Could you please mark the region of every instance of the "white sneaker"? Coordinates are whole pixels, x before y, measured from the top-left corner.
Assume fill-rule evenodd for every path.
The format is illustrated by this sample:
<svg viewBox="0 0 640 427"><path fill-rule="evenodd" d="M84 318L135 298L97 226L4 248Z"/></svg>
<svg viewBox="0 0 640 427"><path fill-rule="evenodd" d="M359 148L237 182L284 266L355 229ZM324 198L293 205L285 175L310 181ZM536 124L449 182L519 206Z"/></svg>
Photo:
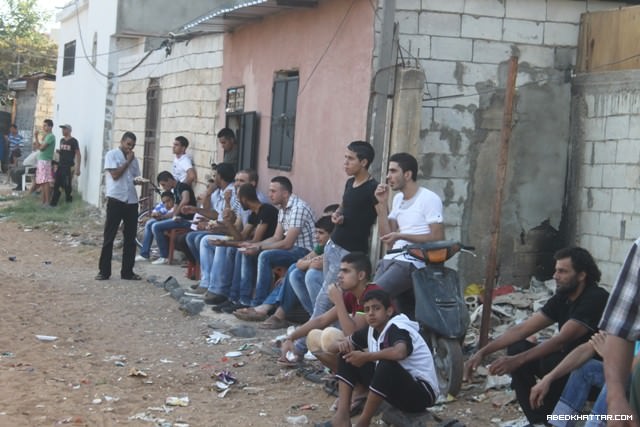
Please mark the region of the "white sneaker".
<svg viewBox="0 0 640 427"><path fill-rule="evenodd" d="M149 261L149 258L144 257L141 255L136 255L135 260L137 262Z"/></svg>
<svg viewBox="0 0 640 427"><path fill-rule="evenodd" d="M155 260L150 263L154 265L159 265L168 264L168 259L166 258L161 257Z"/></svg>

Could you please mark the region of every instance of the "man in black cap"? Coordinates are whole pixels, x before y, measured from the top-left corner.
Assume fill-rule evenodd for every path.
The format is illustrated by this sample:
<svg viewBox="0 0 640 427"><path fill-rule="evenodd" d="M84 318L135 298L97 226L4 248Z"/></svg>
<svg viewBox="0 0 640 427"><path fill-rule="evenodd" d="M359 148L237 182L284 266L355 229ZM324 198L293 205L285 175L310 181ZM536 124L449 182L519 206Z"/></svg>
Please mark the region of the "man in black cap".
<svg viewBox="0 0 640 427"><path fill-rule="evenodd" d="M72 127L68 124L64 124L59 127L62 129L63 136L60 141L58 150L59 156L59 160L54 182L53 195L50 204L52 206L56 206L61 194L60 187L64 188L67 203L72 202L72 169L74 169L76 177L80 175L81 155L78 142L75 138L71 136Z"/></svg>

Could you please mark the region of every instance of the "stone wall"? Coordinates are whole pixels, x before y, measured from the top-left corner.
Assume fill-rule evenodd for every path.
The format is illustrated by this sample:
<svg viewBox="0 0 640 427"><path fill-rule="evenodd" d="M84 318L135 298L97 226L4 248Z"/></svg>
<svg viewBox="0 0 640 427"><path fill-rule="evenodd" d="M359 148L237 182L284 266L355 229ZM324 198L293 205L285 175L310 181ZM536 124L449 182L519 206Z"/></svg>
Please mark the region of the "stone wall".
<svg viewBox="0 0 640 427"><path fill-rule="evenodd" d="M574 125L573 162L575 166L569 188L572 217L576 219L572 224L571 231L578 243L592 251L603 273L603 283L612 284L632 243L640 234L640 71L633 70L580 75L576 78L573 100Z"/></svg>
<svg viewBox="0 0 640 427"><path fill-rule="evenodd" d="M571 75L575 62L580 16L582 12L619 7L619 3L607 1L580 2L565 0L526 1L521 0L395 0L402 60L423 67L426 78L420 139L417 152L423 184L440 194L445 204L446 233L448 238L461 239L478 247L479 258L461 257L460 267L464 282L482 282L491 237L489 232L496 189L496 167L499 149L508 61L513 54L520 59L516 83L517 93L501 224L499 282L526 285L532 272L531 248L525 238L531 230L546 220L556 229L562 229L564 193L570 137L570 105Z"/></svg>
<svg viewBox="0 0 640 427"><path fill-rule="evenodd" d="M156 51L136 70L119 80L117 91L114 124L114 141L118 141L121 134L127 130L133 131L138 137L137 152L140 159L144 150L144 133L146 110L146 92L151 78L158 78L161 92L160 99L159 129L158 138L159 149L156 155L157 171L170 170L173 159L172 144L175 136L184 135L191 142L187 151L193 159L198 173L199 189L204 189L204 183L210 172L210 165L218 145L216 141L216 130L224 126L218 110L221 93L220 85L222 72L222 35L210 35L194 39L187 43L178 43L173 46L171 54L167 56L164 50ZM128 70L140 60L141 56L128 58L120 63L121 70Z"/></svg>

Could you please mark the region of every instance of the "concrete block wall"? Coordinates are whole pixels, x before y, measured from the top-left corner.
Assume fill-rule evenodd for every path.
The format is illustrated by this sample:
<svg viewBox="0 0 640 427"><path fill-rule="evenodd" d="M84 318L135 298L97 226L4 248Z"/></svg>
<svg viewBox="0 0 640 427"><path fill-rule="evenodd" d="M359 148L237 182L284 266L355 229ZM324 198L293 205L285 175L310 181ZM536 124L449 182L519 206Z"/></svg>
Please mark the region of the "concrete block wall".
<svg viewBox="0 0 640 427"><path fill-rule="evenodd" d="M179 135L185 136L190 142L187 153L191 155L197 170L199 181L195 191L203 190L206 179L210 174L210 165L217 157L218 146L215 135L224 124L221 120L223 116L218 110L221 97L222 57L222 35L208 35L191 40L188 44L178 43L173 46L171 54L167 57L164 50L156 51L136 70L119 80L117 89L114 128L116 139L126 130L134 131L139 137L137 151L143 153L144 131L146 111L146 92L151 78L158 78L160 87L159 146L157 157L157 170L171 170L173 158L172 145L174 138ZM140 59L141 54L121 60L120 69L125 71L133 67Z"/></svg>
<svg viewBox="0 0 640 427"><path fill-rule="evenodd" d="M422 183L440 194L445 204L446 233L448 238L461 238L479 248L480 258L464 264L463 281L481 283L490 240L489 233L495 188L497 159L508 61L512 54L519 58L518 86L502 217L500 279L502 283L526 284L515 280L519 267L515 256L520 234L532 229L548 218L555 229L561 225L569 139L571 86L568 78L575 63L580 17L581 13L624 6L624 3L605 1L580 2L569 0L425 0L419 1L396 0L395 4L401 50L404 60L422 67L426 75L419 159Z"/></svg>
<svg viewBox="0 0 640 427"><path fill-rule="evenodd" d="M573 146L576 169L571 189L574 193L572 199L573 214L575 218L574 233L578 243L591 249L603 273L603 283L613 284L631 244L640 234L640 119L640 71L620 71L577 76L573 100L575 121Z"/></svg>

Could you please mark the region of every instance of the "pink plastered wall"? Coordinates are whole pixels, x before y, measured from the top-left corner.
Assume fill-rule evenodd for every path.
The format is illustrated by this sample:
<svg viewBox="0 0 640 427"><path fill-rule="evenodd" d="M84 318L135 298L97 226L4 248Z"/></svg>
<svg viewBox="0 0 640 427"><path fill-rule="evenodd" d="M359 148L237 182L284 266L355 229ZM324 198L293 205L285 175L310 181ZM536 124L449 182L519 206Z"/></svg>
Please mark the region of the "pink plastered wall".
<svg viewBox="0 0 640 427"><path fill-rule="evenodd" d="M367 115L372 68L374 13L369 0L321 0L318 7L284 12L241 27L225 36L222 90L235 86L245 86L245 111L257 111L260 117L258 167L260 178L259 188L266 192L270 178L279 175L289 176L293 184L294 192L309 203L317 216L325 205L340 202L346 178L343 167L344 152L348 142L366 138ZM298 70L300 79L296 119L293 162L291 172L267 168L272 102L272 87L275 73L282 70ZM219 111L224 111L224 96Z"/></svg>

